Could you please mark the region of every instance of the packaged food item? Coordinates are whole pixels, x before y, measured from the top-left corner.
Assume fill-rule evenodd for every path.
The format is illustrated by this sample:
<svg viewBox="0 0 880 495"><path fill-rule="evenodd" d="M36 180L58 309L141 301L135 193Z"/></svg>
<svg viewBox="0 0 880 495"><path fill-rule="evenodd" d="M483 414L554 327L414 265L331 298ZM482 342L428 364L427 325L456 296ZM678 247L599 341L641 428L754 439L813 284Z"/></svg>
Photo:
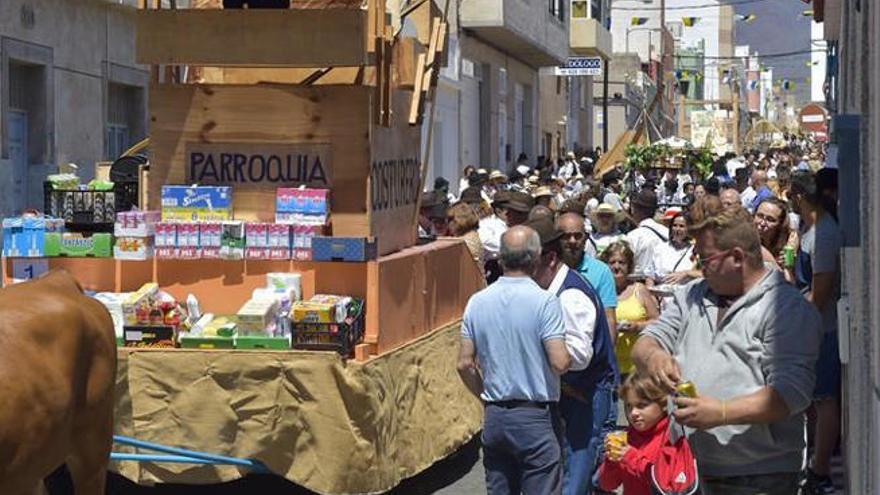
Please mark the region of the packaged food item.
<svg viewBox="0 0 880 495"><path fill-rule="evenodd" d="M346 318L348 311L348 306L352 301L351 297L328 295L315 295L308 301L298 301L293 303L291 313L292 320L296 323L342 323Z"/></svg>
<svg viewBox="0 0 880 495"><path fill-rule="evenodd" d="M117 237L115 241L114 250L114 258L122 260L145 260L151 258L154 252L153 237Z"/></svg>
<svg viewBox="0 0 880 495"><path fill-rule="evenodd" d="M267 284L267 288L277 292L292 292L294 295L292 299L293 301L297 301L301 299L302 291L302 275L299 273L280 273L275 272L266 274Z"/></svg>
<svg viewBox="0 0 880 495"><path fill-rule="evenodd" d="M258 300L250 299L239 310L236 315L238 323L238 329L241 334L266 334L270 324L274 322L275 314L278 309L278 302L271 300Z"/></svg>
<svg viewBox="0 0 880 495"><path fill-rule="evenodd" d="M220 254L221 258L226 259L240 260L244 258L245 239L244 226L243 222L222 222L222 228Z"/></svg>
<svg viewBox="0 0 880 495"><path fill-rule="evenodd" d="M187 221L191 222L208 221L224 221L232 219L232 189L227 186L187 186L165 185L161 189L162 221Z"/></svg>
<svg viewBox="0 0 880 495"><path fill-rule="evenodd" d="M157 223L154 228L155 236L154 243L157 248L163 248L168 247L172 248L177 247L177 230L178 224L174 223Z"/></svg>
<svg viewBox="0 0 880 495"><path fill-rule="evenodd" d="M128 295L126 299L122 302L122 310L125 326L149 325L150 315L156 295L158 294L158 284L150 282L143 285L136 291Z"/></svg>
<svg viewBox="0 0 880 495"><path fill-rule="evenodd" d="M208 248L220 248L222 244L222 224L218 222L212 222L208 223L199 223L199 247L203 249Z"/></svg>

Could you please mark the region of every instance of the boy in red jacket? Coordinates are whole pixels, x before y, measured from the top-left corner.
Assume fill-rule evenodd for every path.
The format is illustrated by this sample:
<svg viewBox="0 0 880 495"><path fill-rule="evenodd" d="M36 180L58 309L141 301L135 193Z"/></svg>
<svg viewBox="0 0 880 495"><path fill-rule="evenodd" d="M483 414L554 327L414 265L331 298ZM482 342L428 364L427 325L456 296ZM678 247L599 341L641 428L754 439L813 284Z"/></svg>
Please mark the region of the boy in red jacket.
<svg viewBox="0 0 880 495"><path fill-rule="evenodd" d="M613 493L622 483L625 495L651 495L650 466L655 463L666 438L669 422L666 410L667 395L649 380L641 377L636 373L632 373L620 387L620 397L624 399L627 419L630 425L626 432L626 441L621 441L613 433L607 436L605 442L605 460L598 470L599 489Z"/></svg>

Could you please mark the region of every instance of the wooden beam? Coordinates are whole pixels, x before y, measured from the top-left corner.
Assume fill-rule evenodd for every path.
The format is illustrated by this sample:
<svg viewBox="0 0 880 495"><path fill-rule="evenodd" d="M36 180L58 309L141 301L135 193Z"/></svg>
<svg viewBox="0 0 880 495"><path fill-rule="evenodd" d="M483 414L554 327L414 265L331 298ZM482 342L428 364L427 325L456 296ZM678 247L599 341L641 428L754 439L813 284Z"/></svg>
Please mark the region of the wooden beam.
<svg viewBox="0 0 880 495"><path fill-rule="evenodd" d="M333 69L331 68L322 68L313 72L308 76L299 82L300 85L304 85L306 86L311 85L320 79L325 75Z"/></svg>
<svg viewBox="0 0 880 495"><path fill-rule="evenodd" d="M197 9L178 10L145 10L137 12L136 60L140 64L182 64L228 66L324 67L369 65L365 43L366 15L363 11L343 9L321 10L237 9L233 10Z"/></svg>
<svg viewBox="0 0 880 495"><path fill-rule="evenodd" d="M301 85L304 79L315 73L314 69L294 68L271 68L203 67L204 83L223 85L249 85L270 84ZM311 85L340 85L375 86L375 67L369 67L335 67L316 80L312 81Z"/></svg>
<svg viewBox="0 0 880 495"><path fill-rule="evenodd" d="M416 66L415 85L412 96L412 101L410 109L409 120L408 119L410 125L416 125L420 119L421 104L423 96L423 91L424 77L427 54L419 54Z"/></svg>

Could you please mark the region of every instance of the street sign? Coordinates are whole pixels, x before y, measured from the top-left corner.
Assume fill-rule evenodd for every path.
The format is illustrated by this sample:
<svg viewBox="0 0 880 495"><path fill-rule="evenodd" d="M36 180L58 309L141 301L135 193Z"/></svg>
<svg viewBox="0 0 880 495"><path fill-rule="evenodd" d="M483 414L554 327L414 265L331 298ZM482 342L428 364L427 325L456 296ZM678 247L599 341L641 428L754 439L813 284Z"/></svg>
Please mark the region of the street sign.
<svg viewBox="0 0 880 495"><path fill-rule="evenodd" d="M560 76L598 76L602 75L602 66L603 62L600 57L569 57L564 65L555 68L555 75Z"/></svg>

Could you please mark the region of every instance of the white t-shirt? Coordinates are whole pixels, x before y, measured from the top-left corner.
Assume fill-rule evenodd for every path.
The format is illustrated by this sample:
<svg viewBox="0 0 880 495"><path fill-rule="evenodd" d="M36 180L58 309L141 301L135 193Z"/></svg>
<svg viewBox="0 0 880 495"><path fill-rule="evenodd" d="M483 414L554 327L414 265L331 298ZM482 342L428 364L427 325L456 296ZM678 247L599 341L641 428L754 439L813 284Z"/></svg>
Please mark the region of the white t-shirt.
<svg viewBox="0 0 880 495"><path fill-rule="evenodd" d="M693 245L689 244L680 249L676 249L669 241L659 246L654 253L653 259L654 273L657 276L663 276L677 272L688 271L692 269L694 264L692 260L693 249Z"/></svg>
<svg viewBox="0 0 880 495"><path fill-rule="evenodd" d="M667 244L669 237L669 232L667 227L649 218L640 222L638 227L627 234L627 239L635 255L635 264L634 273L639 274L654 275L653 258L654 253L661 244Z"/></svg>

